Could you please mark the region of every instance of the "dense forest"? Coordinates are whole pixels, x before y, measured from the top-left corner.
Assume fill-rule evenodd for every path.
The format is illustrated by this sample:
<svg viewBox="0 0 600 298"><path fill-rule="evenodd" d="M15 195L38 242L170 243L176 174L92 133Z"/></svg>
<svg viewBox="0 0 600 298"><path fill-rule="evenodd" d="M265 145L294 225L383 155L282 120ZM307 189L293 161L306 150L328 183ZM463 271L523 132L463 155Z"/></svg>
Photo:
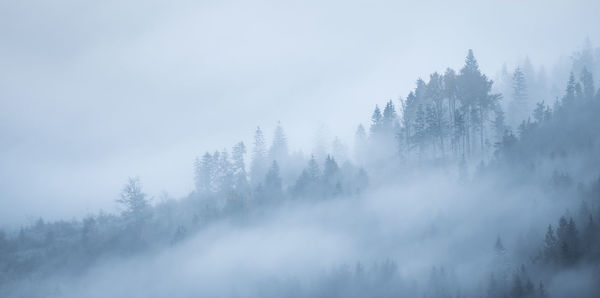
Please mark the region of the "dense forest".
<svg viewBox="0 0 600 298"><path fill-rule="evenodd" d="M474 52L468 49L463 68L432 73L427 79L417 79L415 88L405 96L374 107L369 125L358 125L353 146L347 146L341 139L319 140L317 148L309 155L291 149L283 126L278 124L269 143L261 127L255 127L253 143L238 142L232 148L201 153L192 163L195 191L182 198L152 198L144 193L142 181L136 177L127 180L116 203L121 213L100 213L73 220L47 221L41 218L16 230L0 231L0 297L60 297L129 296L126 289L148 289L134 294L143 297L161 297L172 294L179 297L599 297L600 293L600 91L595 84L600 76L600 51L588 44L573 54L567 70L550 78L535 70L529 59L512 70L502 69L495 82L481 71ZM133 269L141 263L150 268L170 268L155 279ZM299 259L289 264L280 259L278 244L287 249ZM345 251L332 244L337 237L352 244ZM203 258L185 252L202 252L212 257ZM229 280L216 282L211 276L226 276ZM303 236L287 236L290 229ZM109 271L119 277L105 279Z"/></svg>

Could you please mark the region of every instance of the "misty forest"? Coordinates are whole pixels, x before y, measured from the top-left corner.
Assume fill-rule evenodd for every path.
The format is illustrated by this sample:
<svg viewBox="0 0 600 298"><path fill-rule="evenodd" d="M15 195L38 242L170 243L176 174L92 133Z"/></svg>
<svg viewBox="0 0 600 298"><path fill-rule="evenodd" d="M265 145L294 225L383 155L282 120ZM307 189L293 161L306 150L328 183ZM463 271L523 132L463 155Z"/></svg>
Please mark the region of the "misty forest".
<svg viewBox="0 0 600 298"><path fill-rule="evenodd" d="M33 217L14 225L4 225L0 231L0 297L516 297L600 297L600 49L587 39L571 46L569 57L548 73L541 64L534 67L535 53L531 53L512 66L505 64L494 73L484 73L486 62L475 47L462 49L462 56L450 57L459 67L436 66L441 70L422 77L414 74L410 92L391 98L376 98L370 109L346 117L342 124L355 132L351 140L332 136L321 128L313 134L314 145L310 150L292 147L294 133L288 133L287 126L314 127L313 123L292 123L284 117L266 126L237 126L252 138L193 148L197 155L184 156L188 163L187 180L194 189L185 196L149 195L144 175L126 173L113 197L105 198L114 209L89 211L62 219L33 213ZM212 109L209 101L202 107L227 118L227 109ZM217 126L209 128L213 135L221 133ZM318 102L305 104L319 110Z"/></svg>

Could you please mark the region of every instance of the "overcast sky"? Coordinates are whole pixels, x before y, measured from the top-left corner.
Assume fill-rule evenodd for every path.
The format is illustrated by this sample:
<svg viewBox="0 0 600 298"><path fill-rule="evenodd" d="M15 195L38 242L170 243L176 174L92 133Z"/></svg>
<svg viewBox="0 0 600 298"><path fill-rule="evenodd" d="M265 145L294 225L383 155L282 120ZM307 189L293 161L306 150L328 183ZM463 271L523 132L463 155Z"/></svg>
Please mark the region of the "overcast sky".
<svg viewBox="0 0 600 298"><path fill-rule="evenodd" d="M139 175L148 194L157 197L164 191L175 197L187 194L193 187L192 161L206 150L229 148L240 139L249 144L255 127L260 124L269 138L276 122L281 121L293 148L309 153L316 128L323 125L350 144L356 125L368 122L373 105L407 95L417 78L448 67L461 68L468 48L473 49L482 69L492 75L506 62L510 67L529 55L534 65L549 64L568 55L588 36L595 45L600 41L600 1L363 1L156 1L2 0L0 4L0 225L24 222L40 216L52 218L80 216L103 209L112 213L121 187L128 176Z"/></svg>

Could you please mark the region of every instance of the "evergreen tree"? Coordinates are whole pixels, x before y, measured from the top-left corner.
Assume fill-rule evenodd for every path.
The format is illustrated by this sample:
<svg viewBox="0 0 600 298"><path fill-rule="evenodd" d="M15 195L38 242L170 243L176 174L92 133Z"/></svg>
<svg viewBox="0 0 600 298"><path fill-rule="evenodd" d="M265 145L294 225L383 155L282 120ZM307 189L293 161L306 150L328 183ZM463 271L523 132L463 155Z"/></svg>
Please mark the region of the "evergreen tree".
<svg viewBox="0 0 600 298"><path fill-rule="evenodd" d="M329 190L333 190L336 185L340 183L340 177L339 168L336 162L331 156L327 156L327 157L324 164L323 177L323 181L328 188Z"/></svg>
<svg viewBox="0 0 600 298"><path fill-rule="evenodd" d="M567 85L565 94L562 100L563 105L568 105L574 102L576 98L576 83L575 78L572 72L571 71Z"/></svg>
<svg viewBox="0 0 600 298"><path fill-rule="evenodd" d="M426 128L426 117L425 112L422 105L419 105L417 110L415 119L414 128L413 142L418 148L419 154L419 158L422 158L423 152L425 147L426 133L427 135Z"/></svg>
<svg viewBox="0 0 600 298"><path fill-rule="evenodd" d="M594 96L594 92L595 90L594 86L594 82L592 73L587 70L588 69L584 67L581 73L580 80L582 82L583 86L583 95L586 100L592 100Z"/></svg>
<svg viewBox="0 0 600 298"><path fill-rule="evenodd" d="M544 101L543 101L536 103L536 107L533 112L533 116L535 121L539 123L540 122L541 122L545 119L547 107L545 106Z"/></svg>
<svg viewBox="0 0 600 298"><path fill-rule="evenodd" d="M306 169L303 170L300 176L297 180L294 186L293 190L295 195L306 196L314 196L320 194L322 188L321 181L321 175L318 163L312 155L308 163Z"/></svg>
<svg viewBox="0 0 600 298"><path fill-rule="evenodd" d="M391 100L387 102L383 112L383 116L381 121L382 125L382 130L389 134L390 134L394 131L396 124L397 118L397 114L393 103Z"/></svg>
<svg viewBox="0 0 600 298"><path fill-rule="evenodd" d="M370 131L372 135L376 135L377 134L382 130L383 124L383 117L380 110L377 104L371 118L371 124Z"/></svg>
<svg viewBox="0 0 600 298"><path fill-rule="evenodd" d="M277 162L273 161L271 166L266 174L264 184L265 192L267 196L266 200L271 200L276 199L282 195L282 181L280 175L279 167Z"/></svg>
<svg viewBox="0 0 600 298"><path fill-rule="evenodd" d="M363 164L364 164L366 158L368 153L367 150L368 150L367 137L365 130L363 126L364 125L359 125L357 128L355 135L354 144L354 151L355 157L358 163Z"/></svg>
<svg viewBox="0 0 600 298"><path fill-rule="evenodd" d="M479 131L480 146L482 153L484 149L484 125L487 115L488 110L493 106L493 101L494 97L490 95L492 83L487 77L480 72L478 63L473 54L473 50L469 50L465 61L465 65L461 70L457 82L458 97L461 103L462 114L465 118L466 136L466 153L471 154L471 142L475 139L475 133Z"/></svg>
<svg viewBox="0 0 600 298"><path fill-rule="evenodd" d="M494 123L493 121L494 130L497 142L501 142L503 137L506 130L505 117L504 113L502 109L498 104L494 110L495 114Z"/></svg>
<svg viewBox="0 0 600 298"><path fill-rule="evenodd" d="M444 74L443 81L444 94L448 101L448 109L449 121L451 125L455 125L455 119L454 117L456 113L456 105L458 89L457 88L457 75L453 69L448 68ZM453 137L452 146L452 150L456 153L457 145Z"/></svg>
<svg viewBox="0 0 600 298"><path fill-rule="evenodd" d="M288 148L287 139L284 132L280 122L278 122L274 134L272 145L269 152L270 157L272 160L276 160L280 163L285 162L288 157Z"/></svg>
<svg viewBox="0 0 600 298"><path fill-rule="evenodd" d="M216 165L214 161L213 157L208 151L203 155L200 161L197 157L195 164L195 184L197 192L204 193L212 191L214 183L215 177L215 169Z"/></svg>
<svg viewBox="0 0 600 298"><path fill-rule="evenodd" d="M229 155L226 149L223 149L218 156L218 160L214 160L217 164L216 185L216 190L222 192L226 192L232 189L234 183L233 168L230 160L229 159ZM216 154L212 156L217 156Z"/></svg>
<svg viewBox="0 0 600 298"><path fill-rule="evenodd" d="M321 175L320 169L318 164L314 156L311 156L311 158L308 163L307 171L310 178L311 179L316 181L316 180L320 179Z"/></svg>
<svg viewBox="0 0 600 298"><path fill-rule="evenodd" d="M527 81L525 75L521 69L517 68L513 75L513 100L511 103L510 109L512 120L513 125L520 122L526 118L529 113L528 100L528 90Z"/></svg>
<svg viewBox="0 0 600 298"><path fill-rule="evenodd" d="M546 232L546 236L544 238L544 259L546 259L546 262L555 262L556 260L556 255L557 251L556 250L558 243L558 241L554 235L554 229L552 229L552 225L548 225L548 228Z"/></svg>
<svg viewBox="0 0 600 298"><path fill-rule="evenodd" d="M232 164L233 184L234 188L239 191L246 191L248 186L247 173L246 173L244 157L246 153L246 148L244 142L240 142L234 146L232 150Z"/></svg>
<svg viewBox="0 0 600 298"><path fill-rule="evenodd" d="M257 126L254 137L254 147L252 153L252 159L251 163L250 172L251 181L253 185L258 185L263 179L266 173L267 169L266 144L264 136L262 130Z"/></svg>

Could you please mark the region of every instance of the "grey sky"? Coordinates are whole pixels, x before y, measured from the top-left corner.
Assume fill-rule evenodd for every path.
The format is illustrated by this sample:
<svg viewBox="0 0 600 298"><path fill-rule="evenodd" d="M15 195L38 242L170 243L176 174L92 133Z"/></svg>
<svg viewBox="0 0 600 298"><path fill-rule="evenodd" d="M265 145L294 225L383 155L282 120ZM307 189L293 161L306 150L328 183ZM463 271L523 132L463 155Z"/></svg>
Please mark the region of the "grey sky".
<svg viewBox="0 0 600 298"><path fill-rule="evenodd" d="M549 64L578 47L587 35L596 45L600 40L600 2L594 1L350 1L109 1L27 1L5 0L0 3L0 225L23 221L40 215L52 217L76 216L102 208L112 212L120 188L128 176L139 175L148 193L157 197L163 189L175 196L184 195L192 189L192 160L205 151L229 147L241 139L250 144L255 125L261 125L269 138L276 121L281 120L293 148L310 151L315 128L322 124L349 143L357 123L367 122L374 105L406 95L418 77L450 67L459 69L468 48L473 48L483 70L492 76L506 61L510 66L529 55L535 65Z"/></svg>

